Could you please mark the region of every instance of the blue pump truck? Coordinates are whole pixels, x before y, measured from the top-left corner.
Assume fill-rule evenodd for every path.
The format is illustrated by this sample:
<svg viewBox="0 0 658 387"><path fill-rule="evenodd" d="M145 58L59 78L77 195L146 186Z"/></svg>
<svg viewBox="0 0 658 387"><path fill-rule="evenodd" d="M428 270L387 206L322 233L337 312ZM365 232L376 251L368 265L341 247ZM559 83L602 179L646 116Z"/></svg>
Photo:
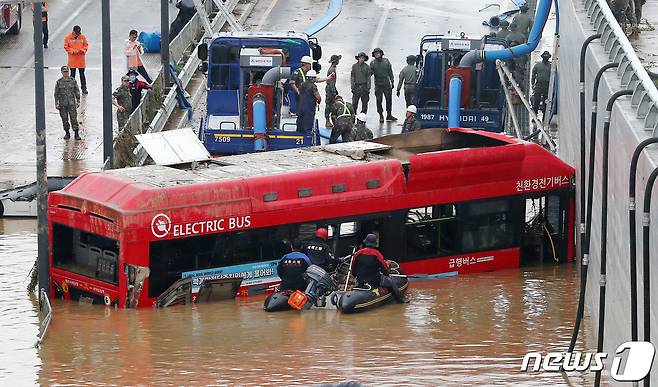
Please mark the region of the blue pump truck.
<svg viewBox="0 0 658 387"><path fill-rule="evenodd" d="M487 36L480 39L468 39L462 33L460 37L450 37L442 35L426 35L421 39L420 52L417 58L417 66L421 72L416 88L416 97L417 117L423 128L448 127L448 100L450 79L455 76L462 78L462 87L460 105L460 127L497 132L503 131L506 105L502 86L494 63L487 62L479 63L471 68L458 68L459 61L464 54L475 49L507 49L507 42L503 39Z"/></svg>
<svg viewBox="0 0 658 387"><path fill-rule="evenodd" d="M199 138L211 154L220 155L240 154L259 151L278 150L316 145L320 144L317 120L311 132L296 132L296 114L297 97L288 82L294 71L300 67L302 57L311 56L314 60L313 69L320 71L321 48L315 38L310 38L306 33L286 32L244 32L224 32L215 34L209 42L199 45L199 56L207 73L207 112L200 125Z"/></svg>

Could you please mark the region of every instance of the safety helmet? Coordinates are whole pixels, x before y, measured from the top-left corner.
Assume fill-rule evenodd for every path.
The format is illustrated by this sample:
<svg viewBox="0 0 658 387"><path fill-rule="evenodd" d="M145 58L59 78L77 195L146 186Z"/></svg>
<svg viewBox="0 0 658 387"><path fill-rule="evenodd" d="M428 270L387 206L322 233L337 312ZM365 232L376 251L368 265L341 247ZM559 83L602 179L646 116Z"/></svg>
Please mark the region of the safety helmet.
<svg viewBox="0 0 658 387"><path fill-rule="evenodd" d="M552 55L551 56L550 52L546 51L544 51L541 55L542 58L547 57L545 58L550 58Z"/></svg>
<svg viewBox="0 0 658 387"><path fill-rule="evenodd" d="M374 57L375 53L381 53L379 54L384 55L384 53L382 49L378 47L376 48L372 51L372 54Z"/></svg>
<svg viewBox="0 0 658 387"><path fill-rule="evenodd" d="M362 112L358 114L356 118L357 118L357 120L365 123L366 121L367 123L367 115L364 113Z"/></svg>
<svg viewBox="0 0 658 387"><path fill-rule="evenodd" d="M311 69L312 70L310 70L306 73L306 77L309 78L313 78L317 77L317 75L316 71L315 71Z"/></svg>
<svg viewBox="0 0 658 387"><path fill-rule="evenodd" d="M408 112L415 114L417 113L417 107L414 105L409 105L406 110Z"/></svg>
<svg viewBox="0 0 658 387"><path fill-rule="evenodd" d="M315 236L322 239L326 241L328 238L328 231L326 228L322 227L323 228L318 228L315 233Z"/></svg>
<svg viewBox="0 0 658 387"><path fill-rule="evenodd" d="M362 243L367 247L376 247L377 245L377 236L374 234L368 234L365 238Z"/></svg>
<svg viewBox="0 0 658 387"><path fill-rule="evenodd" d="M313 59L309 56L303 56L301 59L301 63L311 64L313 63Z"/></svg>

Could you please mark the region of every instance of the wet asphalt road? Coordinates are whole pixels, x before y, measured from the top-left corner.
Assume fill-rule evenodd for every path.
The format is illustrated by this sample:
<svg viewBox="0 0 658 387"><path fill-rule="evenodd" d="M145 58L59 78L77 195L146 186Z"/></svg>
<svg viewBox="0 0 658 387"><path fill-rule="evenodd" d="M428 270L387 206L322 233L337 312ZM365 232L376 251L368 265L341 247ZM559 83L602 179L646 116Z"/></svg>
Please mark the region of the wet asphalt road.
<svg viewBox="0 0 658 387"><path fill-rule="evenodd" d="M50 37L49 48L44 50L48 171L51 176L66 176L77 175L81 171L100 168L102 160L102 102L101 47L101 2L97 0L55 0L49 2L49 21ZM34 108L33 35L31 10L27 9L23 15L23 28L18 36L0 36L0 130L0 188L12 181L19 184L28 180L34 181L35 149ZM58 112L54 107L53 91L55 82L60 76L60 66L66 64L67 55L63 48L63 40L76 24L80 25L89 42L86 72L89 94L83 97L78 111L82 140L78 142L62 140L63 132ZM112 77L114 88L118 87L120 78L126 72L126 62L122 47L130 29L142 31L160 31L160 0L111 0ZM159 54L146 54L143 59L152 78L159 70ZM170 19L175 18L177 9L170 5Z"/></svg>

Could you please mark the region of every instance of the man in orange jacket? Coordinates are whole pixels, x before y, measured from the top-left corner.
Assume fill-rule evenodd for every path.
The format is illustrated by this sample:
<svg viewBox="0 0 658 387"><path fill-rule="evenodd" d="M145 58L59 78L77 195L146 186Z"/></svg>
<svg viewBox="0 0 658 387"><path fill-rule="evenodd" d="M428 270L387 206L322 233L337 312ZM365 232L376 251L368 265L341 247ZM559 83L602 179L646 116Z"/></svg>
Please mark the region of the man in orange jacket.
<svg viewBox="0 0 658 387"><path fill-rule="evenodd" d="M88 94L85 73L85 59L88 48L88 43L86 37L81 32L81 27L77 25L73 27L73 31L64 38L64 48L68 54L68 66L71 71L71 77L75 78L76 73L76 69L78 69L80 73L80 85L83 94Z"/></svg>

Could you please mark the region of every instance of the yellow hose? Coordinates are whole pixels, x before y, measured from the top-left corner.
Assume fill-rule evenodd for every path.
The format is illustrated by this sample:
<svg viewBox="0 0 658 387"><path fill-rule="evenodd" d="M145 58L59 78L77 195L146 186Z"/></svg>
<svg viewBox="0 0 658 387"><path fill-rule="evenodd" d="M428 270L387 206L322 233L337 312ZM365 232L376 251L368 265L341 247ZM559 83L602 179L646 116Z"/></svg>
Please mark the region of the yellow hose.
<svg viewBox="0 0 658 387"><path fill-rule="evenodd" d="M554 257L555 262L559 262L559 259L556 254L555 243L554 245L553 239L550 233L550 232L546 226L546 223L544 223L543 226L548 236L551 243L552 250L553 254L553 259Z"/></svg>

